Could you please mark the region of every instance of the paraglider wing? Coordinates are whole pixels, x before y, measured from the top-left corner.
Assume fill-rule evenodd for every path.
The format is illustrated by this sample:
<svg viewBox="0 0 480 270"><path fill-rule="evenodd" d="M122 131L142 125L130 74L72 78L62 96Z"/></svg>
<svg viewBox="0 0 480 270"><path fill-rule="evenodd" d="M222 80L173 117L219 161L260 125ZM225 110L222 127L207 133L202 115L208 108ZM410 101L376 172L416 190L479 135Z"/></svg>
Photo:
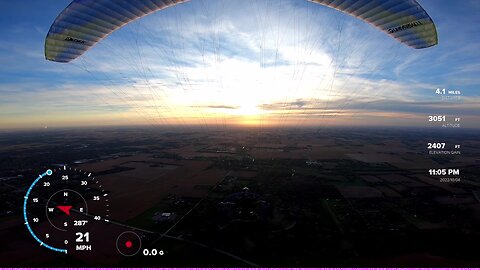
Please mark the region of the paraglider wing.
<svg viewBox="0 0 480 270"><path fill-rule="evenodd" d="M396 39L400 42L416 49L428 48L438 44L438 38L436 28L432 19L416 0L308 0L310 1L336 9L360 19L372 25Z"/></svg>
<svg viewBox="0 0 480 270"><path fill-rule="evenodd" d="M157 11L185 2L190 0L85 0L74 0L57 17L51 27L47 35L45 43L45 56L47 60L58 62L69 62L80 56L114 31L131 22Z"/></svg>
<svg viewBox="0 0 480 270"><path fill-rule="evenodd" d="M66 63L76 59L114 31L135 20L157 11L185 2L190 0L75 0L60 13L52 25L47 35L45 43L45 56L47 60ZM310 0L310 1L342 11L369 23L408 46L419 49L434 46L438 42L436 29L432 20L423 8L414 0Z"/></svg>

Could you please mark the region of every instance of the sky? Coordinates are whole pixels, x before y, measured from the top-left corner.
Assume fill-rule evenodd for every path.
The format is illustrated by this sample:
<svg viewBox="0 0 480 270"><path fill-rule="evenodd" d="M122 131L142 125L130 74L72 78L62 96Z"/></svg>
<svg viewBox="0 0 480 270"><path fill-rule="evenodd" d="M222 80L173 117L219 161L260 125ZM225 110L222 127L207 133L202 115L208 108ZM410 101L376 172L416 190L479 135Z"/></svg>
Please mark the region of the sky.
<svg viewBox="0 0 480 270"><path fill-rule="evenodd" d="M50 26L58 14L69 4L69 0L48 0L14 1L0 0L0 22L1 26L0 60L0 129L121 125L199 125L300 126L355 125L427 126L427 115L443 114L462 118L464 126L476 127L480 121L480 1L426 0L419 1L436 23L440 45L427 49L417 50L407 47L362 21L329 8L299 0L196 0L157 12L119 29L78 59L67 65L48 61L44 59L44 40ZM443 101L435 93L436 88L462 91L462 99L457 101Z"/></svg>

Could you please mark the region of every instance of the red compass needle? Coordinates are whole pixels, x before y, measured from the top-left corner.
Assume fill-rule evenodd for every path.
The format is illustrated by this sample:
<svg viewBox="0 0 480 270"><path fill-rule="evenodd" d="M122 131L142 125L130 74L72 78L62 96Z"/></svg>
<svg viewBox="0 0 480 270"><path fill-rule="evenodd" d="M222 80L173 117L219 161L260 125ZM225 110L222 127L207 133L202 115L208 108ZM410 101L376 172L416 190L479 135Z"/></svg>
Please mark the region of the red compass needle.
<svg viewBox="0 0 480 270"><path fill-rule="evenodd" d="M69 215L70 215L70 211L72 207L73 206L55 206L66 214Z"/></svg>

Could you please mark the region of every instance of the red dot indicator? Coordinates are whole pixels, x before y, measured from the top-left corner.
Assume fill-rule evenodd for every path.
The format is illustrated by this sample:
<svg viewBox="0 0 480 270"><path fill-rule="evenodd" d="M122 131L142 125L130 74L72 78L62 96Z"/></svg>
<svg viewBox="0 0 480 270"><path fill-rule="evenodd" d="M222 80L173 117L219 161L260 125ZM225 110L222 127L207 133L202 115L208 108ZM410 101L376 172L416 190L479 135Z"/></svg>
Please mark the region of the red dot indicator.
<svg viewBox="0 0 480 270"><path fill-rule="evenodd" d="M122 233L117 237L116 246L116 247L119 253L125 256L133 256L135 255L140 251L141 247L141 239L135 232L131 231L126 231Z"/></svg>

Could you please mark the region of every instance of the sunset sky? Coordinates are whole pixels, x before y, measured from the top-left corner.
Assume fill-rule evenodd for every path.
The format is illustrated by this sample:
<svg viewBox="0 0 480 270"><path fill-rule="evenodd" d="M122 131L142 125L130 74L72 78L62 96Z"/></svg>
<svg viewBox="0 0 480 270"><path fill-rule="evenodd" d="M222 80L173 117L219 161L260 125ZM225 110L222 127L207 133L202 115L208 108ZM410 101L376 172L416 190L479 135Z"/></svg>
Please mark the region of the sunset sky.
<svg viewBox="0 0 480 270"><path fill-rule="evenodd" d="M320 5L298 0L247 0L195 0L145 17L120 29L77 60L67 64L51 62L44 59L44 40L50 26L58 14L69 4L69 0L0 1L0 18L2 37L0 44L0 129L76 126L193 124L206 125L263 125L302 126L341 125L384 125L425 126L428 114L445 114L464 118L464 126L475 127L480 123L480 1L419 0L436 23L439 36L439 46L420 50L409 48L362 21ZM433 93L438 88L463 91L462 102L445 102Z"/></svg>

